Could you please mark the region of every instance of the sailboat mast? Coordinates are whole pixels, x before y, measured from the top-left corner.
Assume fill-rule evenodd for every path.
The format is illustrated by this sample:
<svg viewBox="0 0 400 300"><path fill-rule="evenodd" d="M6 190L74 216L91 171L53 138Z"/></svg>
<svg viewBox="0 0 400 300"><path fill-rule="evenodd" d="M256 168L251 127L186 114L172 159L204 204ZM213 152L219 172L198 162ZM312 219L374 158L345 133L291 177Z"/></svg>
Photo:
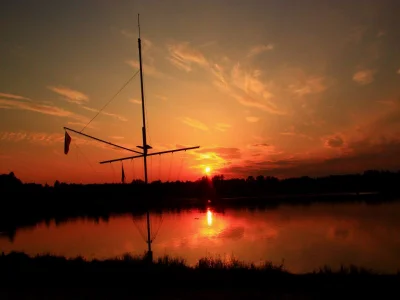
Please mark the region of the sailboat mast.
<svg viewBox="0 0 400 300"><path fill-rule="evenodd" d="M146 138L146 124L145 107L145 103L143 83L142 57L141 52L141 47L140 28L140 24L139 13L138 15L138 29L139 33L138 42L139 55L140 77L141 90L142 110L142 115L143 125L142 129L143 149L144 175L144 181L146 186L148 184L147 167L147 156L148 148ZM148 208L146 217L147 221L147 235L148 253L149 257L152 257L151 243L150 228L150 214Z"/></svg>
<svg viewBox="0 0 400 300"><path fill-rule="evenodd" d="M140 77L141 90L142 110L142 118L143 122L142 133L143 144L144 172L144 180L146 184L148 183L147 170L147 155L148 147L147 149L146 130L146 126L145 105L144 91L143 82L143 75L142 64L141 45L140 30L139 13L138 15L138 22L139 34L138 43L139 55Z"/></svg>

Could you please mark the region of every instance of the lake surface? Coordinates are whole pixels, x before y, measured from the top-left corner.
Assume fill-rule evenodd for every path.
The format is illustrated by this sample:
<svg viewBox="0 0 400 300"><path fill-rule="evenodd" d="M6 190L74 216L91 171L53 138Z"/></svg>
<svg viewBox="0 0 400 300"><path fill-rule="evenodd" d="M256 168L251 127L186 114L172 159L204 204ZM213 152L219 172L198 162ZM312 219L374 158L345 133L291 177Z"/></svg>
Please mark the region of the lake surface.
<svg viewBox="0 0 400 300"><path fill-rule="evenodd" d="M162 216L152 214L151 221L154 235L159 227L159 231L153 243L154 257L166 255L184 257L189 264L195 264L199 258L207 256L235 257L241 260L256 263L267 260L280 265L284 259L284 266L291 272L300 273L311 271L325 265L336 268L342 265L352 264L369 268L382 272L395 272L400 270L400 203L388 203L376 205L370 205L358 203L342 204L313 204L309 206L282 206L273 209L257 210L243 210L227 209L223 212L193 210L176 213L163 213ZM148 247L145 242L146 220L144 216L140 218L129 215L111 217L108 221L95 222L87 219L77 219L56 225L53 221L49 224L42 223L33 228L18 230L13 243L6 237L0 237L0 251L23 251L29 254L48 253L73 257L80 255L89 259L114 257L129 252L142 255Z"/></svg>

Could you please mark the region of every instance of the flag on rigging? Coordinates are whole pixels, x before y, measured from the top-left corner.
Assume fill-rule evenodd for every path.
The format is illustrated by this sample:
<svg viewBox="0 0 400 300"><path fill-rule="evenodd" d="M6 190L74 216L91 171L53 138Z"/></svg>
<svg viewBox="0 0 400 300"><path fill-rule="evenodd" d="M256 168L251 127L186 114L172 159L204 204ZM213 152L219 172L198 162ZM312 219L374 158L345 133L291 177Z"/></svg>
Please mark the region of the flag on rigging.
<svg viewBox="0 0 400 300"><path fill-rule="evenodd" d="M122 178L121 179L122 183L125 183L125 175L123 165L122 163Z"/></svg>
<svg viewBox="0 0 400 300"><path fill-rule="evenodd" d="M64 149L64 153L67 154L68 154L69 151L69 147L71 142L71 138L67 132L66 130L65 132L65 136Z"/></svg>

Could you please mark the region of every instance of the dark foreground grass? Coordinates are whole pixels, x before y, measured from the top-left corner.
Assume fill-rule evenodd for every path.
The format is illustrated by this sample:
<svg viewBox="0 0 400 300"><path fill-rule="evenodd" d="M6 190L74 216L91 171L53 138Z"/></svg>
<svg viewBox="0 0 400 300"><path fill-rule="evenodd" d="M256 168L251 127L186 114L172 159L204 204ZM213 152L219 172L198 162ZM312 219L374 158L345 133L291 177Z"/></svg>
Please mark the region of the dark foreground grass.
<svg viewBox="0 0 400 300"><path fill-rule="evenodd" d="M113 259L87 261L80 257L72 259L49 255L42 255L31 257L23 253L11 252L13 253L0 255L0 299L18 298L57 299L83 298L104 299L128 298L153 299L200 299L205 297L209 299L243 299L271 297L279 299L342 298L376 297L382 299L399 295L400 278L399 274L386 275L353 266L334 270L324 267L312 273L299 275L288 273L282 264L277 266L267 262L260 266L244 263L235 259L229 261L211 257L201 258L194 267L189 267L184 260L167 256L157 259L150 263L143 257L126 255Z"/></svg>

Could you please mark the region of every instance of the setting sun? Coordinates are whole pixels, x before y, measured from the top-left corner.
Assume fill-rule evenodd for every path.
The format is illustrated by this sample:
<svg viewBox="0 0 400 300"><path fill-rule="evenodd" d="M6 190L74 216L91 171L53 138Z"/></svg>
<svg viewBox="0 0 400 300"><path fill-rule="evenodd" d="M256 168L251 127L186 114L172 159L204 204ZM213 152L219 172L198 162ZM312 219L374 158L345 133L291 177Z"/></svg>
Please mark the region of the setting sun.
<svg viewBox="0 0 400 300"><path fill-rule="evenodd" d="M211 173L211 169L208 165L207 168L206 166L204 170L207 175L209 175Z"/></svg>

